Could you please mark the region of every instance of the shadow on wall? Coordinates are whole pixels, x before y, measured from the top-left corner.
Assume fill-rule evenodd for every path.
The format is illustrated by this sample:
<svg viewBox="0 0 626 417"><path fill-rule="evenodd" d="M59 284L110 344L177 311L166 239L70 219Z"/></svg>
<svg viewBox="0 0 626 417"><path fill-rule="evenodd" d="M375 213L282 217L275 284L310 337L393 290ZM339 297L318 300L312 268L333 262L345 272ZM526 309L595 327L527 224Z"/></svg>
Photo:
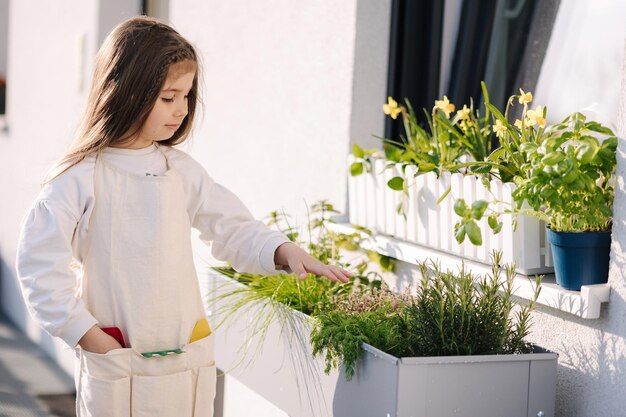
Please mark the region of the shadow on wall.
<svg viewBox="0 0 626 417"><path fill-rule="evenodd" d="M564 345L560 347L559 369L558 381L567 381L567 386L558 386L558 390L568 390L569 401L562 401L556 406L561 416L578 415L583 409L598 416L613 416L624 415L623 402L617 401L597 401L593 404L589 404L593 400L588 393L584 391L585 387L592 387L597 386L606 391L604 395L605 398L619 398L623 396L623 386L626 375L626 359L623 348L624 341L622 337L610 334L601 330L596 330L598 344L591 349L587 344L580 343L578 346ZM557 394L558 399L563 397Z"/></svg>
<svg viewBox="0 0 626 417"><path fill-rule="evenodd" d="M619 271L626 271L626 249L618 240L614 239L611 251L611 265L610 282L612 289L610 303L602 305L601 320L585 320L577 317L568 319L577 325L593 329L593 337L584 338L574 343L572 337L558 346L559 358L557 396L557 408L559 416L582 415L613 416L624 415L623 401L605 401L609 398L621 398L626 384L626 327L620 317L626 309L626 301L623 297L623 282L615 282L615 278L624 279ZM614 225L613 233L623 236L626 229L626 221ZM588 390L603 391L601 400L594 401Z"/></svg>

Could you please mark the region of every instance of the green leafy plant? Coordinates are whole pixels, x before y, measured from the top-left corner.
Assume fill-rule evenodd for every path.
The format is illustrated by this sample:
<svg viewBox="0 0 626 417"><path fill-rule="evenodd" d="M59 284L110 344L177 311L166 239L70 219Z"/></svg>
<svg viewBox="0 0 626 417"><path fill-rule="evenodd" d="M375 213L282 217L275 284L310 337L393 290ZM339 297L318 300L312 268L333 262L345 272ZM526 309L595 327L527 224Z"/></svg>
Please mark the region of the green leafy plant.
<svg viewBox="0 0 626 417"><path fill-rule="evenodd" d="M352 163L350 167L350 174L353 176L357 176L363 174L364 172L371 173L373 172L373 165L375 158L379 156L379 151L376 149L369 149L365 150L356 144L354 144L352 148L352 153L356 161Z"/></svg>
<svg viewBox="0 0 626 417"><path fill-rule="evenodd" d="M267 224L280 230L296 243L307 246L308 253L325 263L331 263L354 270L352 279L347 284L335 283L326 278L310 274L306 280L302 280L293 274L281 274L269 276L243 273L239 273L229 266L212 268L244 285L233 287L210 299L210 302L220 301L224 306L218 313L222 318L216 328L231 320L248 316L253 310L255 318L249 328L251 337L258 337L262 341L271 322L276 321L289 329L291 308L307 315L316 315L319 311L327 308L332 298L341 295L348 294L356 287L370 290L380 286L381 281L379 273L368 269L368 259L374 256L372 252L365 252L366 258L355 265L341 259L341 250L364 252L360 249L361 233L343 234L332 231L327 225L332 222L329 215L337 212L331 204L323 200L312 206L307 229L309 237L308 242L302 242L299 237L298 228L292 225L289 217L286 213L271 212L267 220ZM379 255L377 258L382 270L393 271L395 263L392 258Z"/></svg>
<svg viewBox="0 0 626 417"><path fill-rule="evenodd" d="M515 271L513 264L500 268L501 258L500 253L495 253L492 258L492 273L476 277L462 266L459 272L442 271L438 265L422 263L419 265L423 279L414 299L409 306L409 314L412 323L411 330L416 343L412 348L415 356L442 356L529 353L532 347L524 340L529 335L530 315L540 291L540 277L535 278L535 292L529 303L520 307L514 313L512 300Z"/></svg>
<svg viewBox="0 0 626 417"><path fill-rule="evenodd" d="M540 277L536 278L534 295L528 303L515 310L512 302L514 266L500 267L501 253L494 253L492 273L478 278L462 267L458 273L443 271L435 262L419 264L423 280L415 295L405 294L397 295L385 288L370 296L353 294L346 298L337 297L333 301L332 308L322 311L316 316L311 338L314 353L326 357L326 372L343 364L347 379L353 376L356 363L362 351L361 344L366 343L397 357L527 353L532 347L525 340L529 333L531 321L530 315L540 291Z"/></svg>
<svg viewBox="0 0 626 417"><path fill-rule="evenodd" d="M585 231L602 231L609 230L612 220L614 198L617 139L611 130L596 122L588 122L582 113L574 113L566 118L559 124L552 126L548 129L546 139L539 144L525 147L524 155L527 162L520 167L526 174L516 181L518 187L512 194L519 210L524 202L528 203L532 210L522 210L523 214L533 215L545 221L553 230L570 232ZM591 135L595 132L610 136L601 142L597 137Z"/></svg>
<svg viewBox="0 0 626 417"><path fill-rule="evenodd" d="M533 95L520 89L520 95L510 96L504 115L490 103L486 104L493 116L494 123L492 128L499 140L501 146L484 161L471 162L463 165L479 167L482 173L483 182L488 188L490 178L497 178L504 182L512 182L517 186L512 194L513 202L479 200L471 205L482 208L479 216L474 216L477 210L470 211L466 202L462 198L455 201L455 211L461 218L455 225L455 237L460 244L468 236L473 244L481 245L482 241L481 232L476 223L484 214L488 215L488 224L495 234L501 230L502 225L499 219L502 214L513 214L514 220L519 215L532 216L547 223L554 231L592 231L609 230L612 219L612 208L614 196L617 139L611 130L595 121L587 121L582 113L573 113L556 125L547 125L545 108L537 106L534 110L528 107ZM510 124L508 113L516 98L523 107L522 118ZM493 209L497 204L505 205L505 210Z"/></svg>
<svg viewBox="0 0 626 417"><path fill-rule="evenodd" d="M299 228L291 223L290 216L283 212L274 211L267 217L267 224L285 233L292 241L307 248L310 254L323 262L336 264L353 271L353 278L347 284L335 283L326 278L310 274L306 280L301 280L293 274L283 274L268 276L240 273L229 266L212 268L234 280L217 288L215 294L207 301L219 305L215 313L220 319L215 328L243 320L246 322L246 340L239 349L237 366L252 364L259 355L266 339L271 325L275 323L280 329L280 340L289 346L289 358L297 383L305 385L311 409L322 404L313 397L323 398L317 378L319 374L316 362L309 360L309 317L329 308L332 298L348 296L355 288L364 293L374 291L381 286L380 273L369 269L368 259L375 258L382 270L393 271L395 263L393 258L372 255L375 253L360 249L362 233L371 234L367 229L361 228L353 234L336 233L329 227L331 214L337 213L331 204L324 200L318 202L311 207L307 227L308 241L302 241ZM349 253L364 259L352 266Z"/></svg>
<svg viewBox="0 0 626 417"><path fill-rule="evenodd" d="M385 286L370 293L355 292L346 297L335 298L329 308L322 311L316 317L314 326L311 335L311 341L314 356L324 354L326 365L325 372L329 373L332 368L338 368L343 362L347 380L351 379L354 373L354 367L361 353L362 343L367 343L392 354L401 355L406 352L410 343L410 336L408 332L408 316L405 305L407 301L405 296L395 294Z"/></svg>

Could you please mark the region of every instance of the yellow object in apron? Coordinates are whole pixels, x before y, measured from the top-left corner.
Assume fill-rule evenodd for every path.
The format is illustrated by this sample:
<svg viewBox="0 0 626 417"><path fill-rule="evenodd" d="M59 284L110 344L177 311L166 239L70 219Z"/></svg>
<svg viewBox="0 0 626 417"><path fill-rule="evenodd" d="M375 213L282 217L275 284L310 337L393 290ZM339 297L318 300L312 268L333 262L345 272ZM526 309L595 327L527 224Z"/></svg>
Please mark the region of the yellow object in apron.
<svg viewBox="0 0 626 417"><path fill-rule="evenodd" d="M188 343L191 343L209 336L212 332L209 325L207 320L203 318L197 322L192 331L191 336Z"/></svg>

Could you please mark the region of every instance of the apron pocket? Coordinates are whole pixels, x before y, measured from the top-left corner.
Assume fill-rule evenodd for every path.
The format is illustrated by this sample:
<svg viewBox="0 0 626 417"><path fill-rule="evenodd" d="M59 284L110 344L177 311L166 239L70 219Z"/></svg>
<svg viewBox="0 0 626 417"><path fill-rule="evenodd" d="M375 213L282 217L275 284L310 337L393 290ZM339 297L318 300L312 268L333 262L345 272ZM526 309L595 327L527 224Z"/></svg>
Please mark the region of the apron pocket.
<svg viewBox="0 0 626 417"><path fill-rule="evenodd" d="M213 417L214 405L214 401L216 393L216 369L215 364L211 366L201 367L197 369L197 381L195 394L194 417Z"/></svg>
<svg viewBox="0 0 626 417"><path fill-rule="evenodd" d="M172 416L183 417L192 417L192 400L193 396L192 387L192 370L161 376L142 376L138 375L132 377L132 417L155 417L159 416L168 417Z"/></svg>
<svg viewBox="0 0 626 417"><path fill-rule="evenodd" d="M122 348L112 350L104 354L94 353L82 350L81 354L82 368L83 372L102 380L115 380L130 376L131 364L131 358L132 350L129 348Z"/></svg>
<svg viewBox="0 0 626 417"><path fill-rule="evenodd" d="M182 349L186 352L187 362L187 369L194 369L211 365L214 363L214 337L212 334L189 344L183 345Z"/></svg>
<svg viewBox="0 0 626 417"><path fill-rule="evenodd" d="M123 417L130 416L130 406L131 402L130 385L130 377L127 377L115 380L102 380L82 372L81 377L81 388L79 396L79 417Z"/></svg>

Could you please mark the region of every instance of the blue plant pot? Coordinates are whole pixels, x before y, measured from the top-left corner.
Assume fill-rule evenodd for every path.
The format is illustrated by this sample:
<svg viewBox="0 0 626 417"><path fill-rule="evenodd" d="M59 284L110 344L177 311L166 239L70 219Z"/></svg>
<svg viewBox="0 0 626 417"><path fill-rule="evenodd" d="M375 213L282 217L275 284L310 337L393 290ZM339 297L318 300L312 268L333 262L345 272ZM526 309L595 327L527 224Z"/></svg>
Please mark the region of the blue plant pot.
<svg viewBox="0 0 626 417"><path fill-rule="evenodd" d="M611 232L556 232L546 227L548 240L551 246L556 281L559 286L569 290L580 291L582 285L587 285L607 283L608 279L609 259L611 240Z"/></svg>

